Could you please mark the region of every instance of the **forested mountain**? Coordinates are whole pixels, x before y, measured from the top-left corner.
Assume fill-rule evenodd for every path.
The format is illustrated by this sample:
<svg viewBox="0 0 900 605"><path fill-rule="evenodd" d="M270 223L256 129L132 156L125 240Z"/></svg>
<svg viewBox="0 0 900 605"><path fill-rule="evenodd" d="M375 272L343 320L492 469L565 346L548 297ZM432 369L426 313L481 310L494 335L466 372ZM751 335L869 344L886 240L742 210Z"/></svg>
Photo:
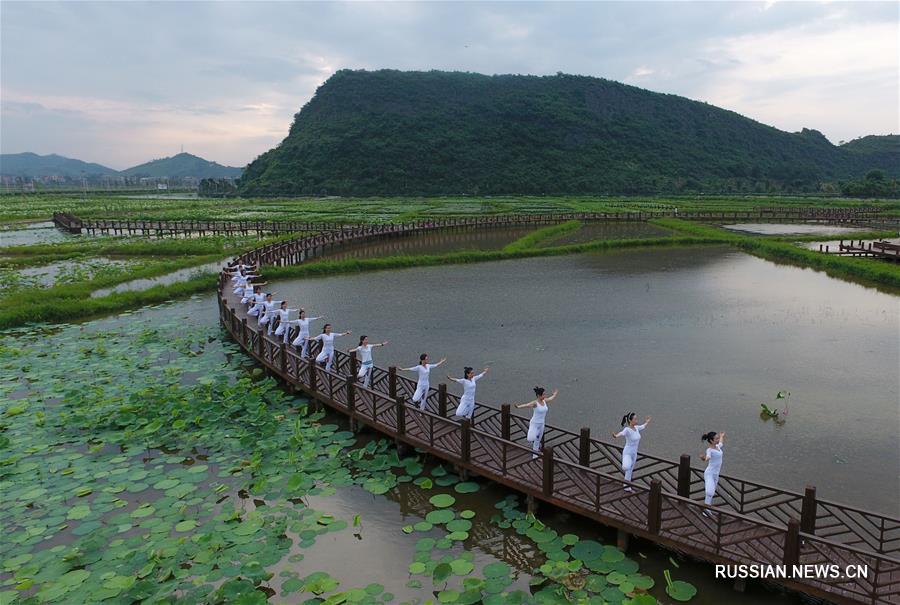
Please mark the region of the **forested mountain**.
<svg viewBox="0 0 900 605"><path fill-rule="evenodd" d="M117 171L99 164L86 162L54 154L44 156L28 152L23 153L9 154L0 154L0 174L7 176L30 177L56 176L74 178L86 176L118 175Z"/></svg>
<svg viewBox="0 0 900 605"><path fill-rule="evenodd" d="M147 177L165 177L172 178L195 177L200 179L207 178L237 178L241 176L242 168L229 167L212 162L191 154L182 152L174 156L155 160L125 170L121 173L126 176Z"/></svg>
<svg viewBox="0 0 900 605"><path fill-rule="evenodd" d="M820 189L826 181L836 191L836 181L863 176L869 169L880 169L889 175L898 175L898 137L867 137L836 147L815 129L790 134L712 105L602 79L561 74L547 77L446 72L355 71L341 70L324 83L296 116L287 137L275 148L261 155L246 168L240 186L244 195L289 194L486 194L639 193L693 191L799 191Z"/></svg>

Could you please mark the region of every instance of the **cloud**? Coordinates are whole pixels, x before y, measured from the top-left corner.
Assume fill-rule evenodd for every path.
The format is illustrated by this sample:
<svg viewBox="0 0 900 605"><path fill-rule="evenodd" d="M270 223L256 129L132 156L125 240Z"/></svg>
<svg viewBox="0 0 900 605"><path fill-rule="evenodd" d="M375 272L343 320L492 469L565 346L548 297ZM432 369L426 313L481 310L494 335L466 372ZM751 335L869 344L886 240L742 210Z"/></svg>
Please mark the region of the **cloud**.
<svg viewBox="0 0 900 605"><path fill-rule="evenodd" d="M332 73L341 68L439 69L499 73L553 74L559 71L609 78L717 104L788 131L813 126L835 140L897 130L897 5L892 3L707 2L571 3L543 2L273 2L127 2L5 2L0 27L0 116L3 122L2 151L56 152L121 167L186 149L222 163L241 166L285 137L294 115Z"/></svg>

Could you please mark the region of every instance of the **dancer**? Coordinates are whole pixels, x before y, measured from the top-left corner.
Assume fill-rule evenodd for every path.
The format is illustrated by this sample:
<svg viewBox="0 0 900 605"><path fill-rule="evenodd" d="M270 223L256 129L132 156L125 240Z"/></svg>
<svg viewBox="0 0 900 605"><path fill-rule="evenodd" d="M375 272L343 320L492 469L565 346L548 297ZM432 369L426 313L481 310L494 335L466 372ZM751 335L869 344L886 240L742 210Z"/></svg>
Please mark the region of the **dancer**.
<svg viewBox="0 0 900 605"><path fill-rule="evenodd" d="M275 312L281 303L281 301L275 301L272 299L273 293L267 293L264 301L258 315L258 325L263 326L268 326L268 331L271 335L271 322Z"/></svg>
<svg viewBox="0 0 900 605"><path fill-rule="evenodd" d="M418 404L420 410L426 410L427 397L430 387L429 382L430 374L430 370L443 364L447 360L443 357L437 364L429 364L427 352L420 355L418 365L407 368L401 368L401 370L408 371L415 371L418 375L416 390L412 398L412 402Z"/></svg>
<svg viewBox="0 0 900 605"><path fill-rule="evenodd" d="M636 415L633 411L624 415L621 422L622 430L617 433L612 433L612 437L616 438L624 436L626 442L622 454L622 468L626 480L631 481L638 454L638 447L641 437L641 433L651 421L651 416L646 416L644 424L638 425L636 419ZM631 487L627 485L623 488L627 491L632 491Z"/></svg>
<svg viewBox="0 0 900 605"><path fill-rule="evenodd" d="M464 371L464 378L454 378L448 374L447 378L460 384L463 385L463 394L460 399L460 402L455 413L456 416L471 419L473 418L475 407L475 402L476 382L482 378L489 370L489 367L485 367L480 374L475 375L472 367L465 366Z"/></svg>
<svg viewBox="0 0 900 605"><path fill-rule="evenodd" d="M278 323L274 330L275 337L284 335L287 331L289 327L288 320L290 313L299 309L292 309L287 307L287 301L282 301L280 307L276 312L275 317L275 323ZM287 343L287 336L284 336L283 342Z"/></svg>
<svg viewBox="0 0 900 605"><path fill-rule="evenodd" d="M324 318L326 316L320 316L307 318L305 310L302 307L299 312L299 319L287 323L298 327L299 332L297 336L291 343L294 347L301 348L301 357L305 359L308 355L309 337L309 323L315 320ZM287 331L285 332L285 343L288 340Z"/></svg>
<svg viewBox="0 0 900 605"><path fill-rule="evenodd" d="M704 454L700 454L700 459L708 462L707 466L704 472L705 492L705 504L710 507L715 495L723 458L722 448L724 444L725 431L719 433L711 432L702 435L701 439L706 442L708 446ZM704 515L710 516L708 512L704 510Z"/></svg>
<svg viewBox="0 0 900 605"><path fill-rule="evenodd" d="M247 303L251 305L248 311L248 316L257 317L259 320L260 313L263 311L265 302L271 298L272 294L270 293L267 294L262 292L261 287L257 286L254 286L254 294Z"/></svg>
<svg viewBox="0 0 900 605"><path fill-rule="evenodd" d="M347 351L351 353L357 352L357 357L360 363L357 379L362 381L364 386L366 387L370 386L372 370L374 365L371 352L373 347L383 347L390 341L385 341L381 343L369 344L367 335L361 335L358 346Z"/></svg>
<svg viewBox="0 0 900 605"><path fill-rule="evenodd" d="M334 339L337 337L351 334L350 330L343 333L336 333L332 331L332 327L330 323L326 323L321 334L314 338L307 337L307 340L316 340L322 342L322 349L315 359L316 364L325 364L325 371L330 371L334 360Z"/></svg>
<svg viewBox="0 0 900 605"><path fill-rule="evenodd" d="M533 458L537 458L541 447L545 426L545 420L549 407L548 403L556 398L558 394L558 389L554 390L551 396L545 398L545 389L536 385L533 389L536 399L526 403L516 404L515 408L533 408L533 412L529 424L526 440L532 442L533 450Z"/></svg>

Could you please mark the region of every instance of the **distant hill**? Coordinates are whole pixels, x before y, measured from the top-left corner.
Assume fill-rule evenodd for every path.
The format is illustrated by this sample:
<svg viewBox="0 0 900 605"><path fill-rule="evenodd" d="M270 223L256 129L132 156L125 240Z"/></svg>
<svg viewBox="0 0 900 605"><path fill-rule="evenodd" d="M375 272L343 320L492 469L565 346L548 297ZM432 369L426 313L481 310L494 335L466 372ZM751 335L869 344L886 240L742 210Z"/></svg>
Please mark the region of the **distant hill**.
<svg viewBox="0 0 900 605"><path fill-rule="evenodd" d="M0 154L0 174L7 176L34 177L53 176L60 176L74 178L88 176L119 175L118 171L99 164L86 162L54 154L42 156L34 153L27 152L14 154Z"/></svg>
<svg viewBox="0 0 900 605"><path fill-rule="evenodd" d="M900 169L893 143L872 136L836 147L815 129L790 134L712 105L602 79L561 74L546 77L442 72L359 71L341 70L324 83L296 116L287 136L277 147L261 155L245 169L240 188L244 195L306 194L337 194L341 195L478 193L483 194L643 193L693 191L751 192L816 190L821 183L859 177L875 167L895 176Z"/></svg>
<svg viewBox="0 0 900 605"><path fill-rule="evenodd" d="M237 178L241 176L242 169L218 164L188 153L180 153L174 156L155 160L121 171L124 176L149 177L158 177L181 178L185 177L208 178Z"/></svg>

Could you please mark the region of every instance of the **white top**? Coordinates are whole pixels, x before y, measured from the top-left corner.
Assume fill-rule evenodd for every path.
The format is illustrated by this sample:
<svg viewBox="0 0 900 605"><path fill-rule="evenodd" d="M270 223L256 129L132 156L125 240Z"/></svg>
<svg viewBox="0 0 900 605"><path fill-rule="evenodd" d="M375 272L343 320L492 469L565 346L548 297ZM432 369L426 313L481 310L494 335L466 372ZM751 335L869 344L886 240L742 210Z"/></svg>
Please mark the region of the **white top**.
<svg viewBox="0 0 900 605"><path fill-rule="evenodd" d="M476 383L480 378L484 376L484 371L480 374L476 375L471 379L460 378L454 380L463 386L463 394L460 399L460 403L474 403L474 399L476 390Z"/></svg>
<svg viewBox="0 0 900 605"><path fill-rule="evenodd" d="M418 364L412 369L417 373L418 377L417 382L417 386L425 386L429 385L430 371L432 368L436 367L436 364Z"/></svg>
<svg viewBox="0 0 900 605"><path fill-rule="evenodd" d="M713 447L707 448L706 453L708 459L707 472L718 475L722 466L723 456L722 447L724 446L720 443Z"/></svg>
<svg viewBox="0 0 900 605"><path fill-rule="evenodd" d="M647 427L646 423L641 425L636 425L633 429L628 426L624 427L620 432L615 435L618 437L624 435L626 442L624 449L628 451L637 451L641 437L640 432Z"/></svg>
<svg viewBox="0 0 900 605"><path fill-rule="evenodd" d="M357 349L357 353L358 359L362 365L373 365L372 356L372 352L373 345L369 344L370 345L360 345Z"/></svg>
<svg viewBox="0 0 900 605"><path fill-rule="evenodd" d="M536 425L543 425L545 422L545 420L549 407L546 403L541 404L540 402L537 402L533 410L532 416L530 422L531 424Z"/></svg>
<svg viewBox="0 0 900 605"><path fill-rule="evenodd" d="M329 334L323 333L311 340L316 340L321 341L323 345L322 352L331 355L334 351L334 346L333 342L335 337L338 334L332 333Z"/></svg>
<svg viewBox="0 0 900 605"><path fill-rule="evenodd" d="M282 323L286 322L288 318L290 313L290 309L279 309L277 312L279 316L279 321Z"/></svg>
<svg viewBox="0 0 900 605"><path fill-rule="evenodd" d="M309 318L294 320L293 323L299 327L299 336L309 336L309 323L314 320L318 319L318 317L309 317Z"/></svg>

